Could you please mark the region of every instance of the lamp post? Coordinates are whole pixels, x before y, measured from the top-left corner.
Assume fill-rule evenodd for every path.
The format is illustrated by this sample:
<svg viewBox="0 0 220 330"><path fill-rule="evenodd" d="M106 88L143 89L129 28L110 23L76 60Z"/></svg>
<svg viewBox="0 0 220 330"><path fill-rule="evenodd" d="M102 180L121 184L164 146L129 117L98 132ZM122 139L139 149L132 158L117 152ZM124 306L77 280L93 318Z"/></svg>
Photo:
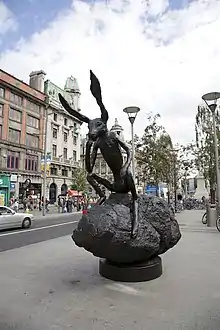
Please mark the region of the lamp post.
<svg viewBox="0 0 220 330"><path fill-rule="evenodd" d="M128 118L131 124L131 129L132 147L132 173L134 181L135 183L135 155L134 138L134 122L136 118L137 114L140 110L140 108L135 106L128 106L130 107L126 107L123 111L128 115Z"/></svg>
<svg viewBox="0 0 220 330"><path fill-rule="evenodd" d="M45 115L46 113L45 120L45 124L44 141L44 147L43 151L44 157L44 164L43 181L43 200L42 215L45 216L46 212L46 187L47 169L47 143L48 125L48 119L49 115L53 114L53 112L48 113L49 104L49 100L47 98L47 104L45 110Z"/></svg>
<svg viewBox="0 0 220 330"><path fill-rule="evenodd" d="M219 162L218 142L217 135L216 126L215 113L217 106L217 101L220 97L220 93L218 92L210 92L212 93L208 93L202 96L202 98L210 110L212 114L213 130L213 134L215 153L216 171L217 191L216 189L217 197L217 216L219 215L219 211L220 193L220 181Z"/></svg>

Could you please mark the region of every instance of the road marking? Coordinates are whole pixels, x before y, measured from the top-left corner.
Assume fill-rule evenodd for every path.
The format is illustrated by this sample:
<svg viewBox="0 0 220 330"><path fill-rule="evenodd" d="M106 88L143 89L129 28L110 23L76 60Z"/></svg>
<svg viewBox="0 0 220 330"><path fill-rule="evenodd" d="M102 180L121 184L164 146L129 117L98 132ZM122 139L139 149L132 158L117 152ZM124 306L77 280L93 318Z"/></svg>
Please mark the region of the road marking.
<svg viewBox="0 0 220 330"><path fill-rule="evenodd" d="M36 228L24 230L21 230L16 232L12 232L8 233L0 234L0 237L5 236L14 235L24 233L35 231L41 230L49 228L57 227L62 226L69 224L72 224L78 222L76 219L75 221L73 221L62 223L52 225Z"/></svg>

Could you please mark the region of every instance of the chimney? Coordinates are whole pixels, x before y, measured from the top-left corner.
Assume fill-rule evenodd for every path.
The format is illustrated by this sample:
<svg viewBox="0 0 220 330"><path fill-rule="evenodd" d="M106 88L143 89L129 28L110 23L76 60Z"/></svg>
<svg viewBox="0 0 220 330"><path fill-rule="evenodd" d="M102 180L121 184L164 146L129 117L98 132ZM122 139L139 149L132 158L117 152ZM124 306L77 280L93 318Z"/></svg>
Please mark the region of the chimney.
<svg viewBox="0 0 220 330"><path fill-rule="evenodd" d="M44 92L44 79L46 75L46 73L42 70L38 70L40 71L32 71L29 76L30 77L29 81L29 85L33 88L34 88L40 91L40 92Z"/></svg>

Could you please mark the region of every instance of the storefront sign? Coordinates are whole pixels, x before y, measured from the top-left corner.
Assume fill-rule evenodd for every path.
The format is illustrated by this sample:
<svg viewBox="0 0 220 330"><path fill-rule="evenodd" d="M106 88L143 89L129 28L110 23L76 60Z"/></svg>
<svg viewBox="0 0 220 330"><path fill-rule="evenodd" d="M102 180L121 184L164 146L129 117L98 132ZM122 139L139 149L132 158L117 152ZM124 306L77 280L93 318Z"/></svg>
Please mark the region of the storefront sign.
<svg viewBox="0 0 220 330"><path fill-rule="evenodd" d="M15 185L16 187L15 183L10 183L10 189L11 191L15 190Z"/></svg>
<svg viewBox="0 0 220 330"><path fill-rule="evenodd" d="M12 182L17 182L17 175L12 174L10 180Z"/></svg>
<svg viewBox="0 0 220 330"><path fill-rule="evenodd" d="M4 182L3 179L0 178L0 185L3 185Z"/></svg>

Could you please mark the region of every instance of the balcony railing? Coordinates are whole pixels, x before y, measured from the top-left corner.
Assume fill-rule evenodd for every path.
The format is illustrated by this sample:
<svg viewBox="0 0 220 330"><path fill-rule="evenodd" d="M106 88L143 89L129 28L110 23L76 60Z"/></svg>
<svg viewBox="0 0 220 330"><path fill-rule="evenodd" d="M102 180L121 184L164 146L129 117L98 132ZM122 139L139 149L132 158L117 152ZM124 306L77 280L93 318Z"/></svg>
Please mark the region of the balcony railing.
<svg viewBox="0 0 220 330"><path fill-rule="evenodd" d="M52 160L53 162L57 162L61 164L72 165L70 166L76 167L80 167L80 162L75 161L68 159L66 159L62 157L54 157L53 155Z"/></svg>

